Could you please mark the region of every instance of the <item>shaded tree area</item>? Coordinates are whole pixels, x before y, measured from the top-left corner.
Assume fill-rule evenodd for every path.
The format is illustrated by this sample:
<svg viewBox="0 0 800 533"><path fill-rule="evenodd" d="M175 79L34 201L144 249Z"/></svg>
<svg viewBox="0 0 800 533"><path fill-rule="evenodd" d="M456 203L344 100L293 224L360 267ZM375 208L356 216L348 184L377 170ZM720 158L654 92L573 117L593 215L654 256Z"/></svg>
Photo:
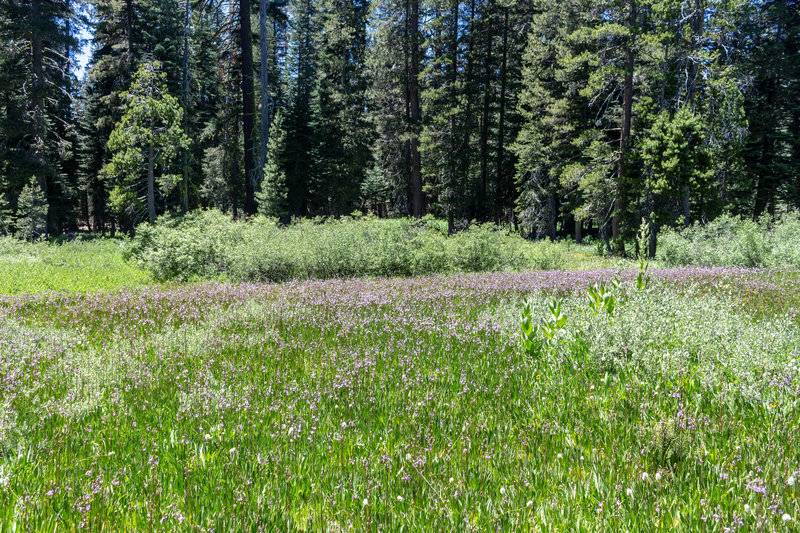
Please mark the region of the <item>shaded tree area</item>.
<svg viewBox="0 0 800 533"><path fill-rule="evenodd" d="M161 213L214 206L239 217L260 212L281 218L348 215L355 210L386 216L421 216L428 213L445 218L452 233L477 220L509 224L530 237L597 235L620 254L646 218L654 229L706 221L726 212L752 218L800 205L800 9L794 0L566 0L562 2L490 0L9 0L0 5L0 224L3 233L56 234L81 228L101 232L128 229ZM120 175L106 172L121 147L137 143L119 138L135 74L143 65L157 65L173 117L174 153L125 168L126 200L120 201ZM91 26L91 58L84 78L74 76L79 29ZM152 176L170 176L170 187L133 187L153 182ZM47 213L41 229L30 229L43 211ZM22 213L22 206L36 205L36 213Z"/></svg>

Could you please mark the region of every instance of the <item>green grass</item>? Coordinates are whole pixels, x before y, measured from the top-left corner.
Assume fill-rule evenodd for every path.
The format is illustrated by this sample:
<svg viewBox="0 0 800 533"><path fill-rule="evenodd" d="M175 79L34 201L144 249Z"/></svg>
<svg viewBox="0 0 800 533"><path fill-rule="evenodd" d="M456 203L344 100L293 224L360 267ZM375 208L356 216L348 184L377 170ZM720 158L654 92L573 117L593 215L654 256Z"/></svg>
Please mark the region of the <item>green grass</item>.
<svg viewBox="0 0 800 533"><path fill-rule="evenodd" d="M0 241L0 294L14 294L50 291L72 291L87 292L99 290L108 290L145 285L152 282L150 276L146 271L123 259L123 249L128 243L122 240L101 238L84 241L65 242L61 244L43 242L27 243L3 237Z"/></svg>
<svg viewBox="0 0 800 533"><path fill-rule="evenodd" d="M613 272L463 274L405 279L337 280L267 284L217 284L149 288L91 295L27 296L3 300L0 316L0 531L22 530L297 531L648 531L795 530L800 516L797 479L800 475L799 326L795 320L796 279L779 272L661 271L648 291L636 291L624 280L614 316L588 312L584 287ZM557 291L567 320L555 344L533 356L522 351L518 313L529 298L535 322L547 315L546 299ZM784 298L774 307L759 300L763 294Z"/></svg>
<svg viewBox="0 0 800 533"><path fill-rule="evenodd" d="M54 291L89 292L100 290L114 290L126 287L139 287L157 283L146 267L146 261L138 262L125 259L125 252L130 250L131 242L127 240L104 238L97 236L82 241L29 243L9 238L0 238L0 293L8 295ZM594 247L577 245L567 241L554 243L546 242L530 242L519 239L514 241L523 260L517 265L517 269L561 268L579 270L610 268L631 268L635 264L629 260L603 256L598 256ZM224 281L231 277L227 272L213 271L204 276L195 275L192 279L200 279ZM335 270L334 262L325 267L321 259L318 263L321 272ZM293 253L300 257L306 253L300 244L296 243ZM195 260L172 258L176 264L185 265ZM493 265L501 270L504 265Z"/></svg>

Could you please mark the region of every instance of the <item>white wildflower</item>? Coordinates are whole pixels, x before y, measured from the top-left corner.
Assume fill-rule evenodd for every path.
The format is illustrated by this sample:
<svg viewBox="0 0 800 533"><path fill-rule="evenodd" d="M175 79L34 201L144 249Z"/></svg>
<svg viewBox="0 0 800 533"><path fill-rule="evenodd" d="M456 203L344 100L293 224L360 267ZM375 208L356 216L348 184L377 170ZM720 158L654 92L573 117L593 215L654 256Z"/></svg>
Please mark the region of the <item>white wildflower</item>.
<svg viewBox="0 0 800 533"><path fill-rule="evenodd" d="M528 508L532 507L533 503L531 500L529 500L526 505Z"/></svg>
<svg viewBox="0 0 800 533"><path fill-rule="evenodd" d="M632 488L628 488L626 491L626 493L628 497L632 497L633 495L633 490Z"/></svg>
<svg viewBox="0 0 800 533"><path fill-rule="evenodd" d="M397 501L402 503L404 500L404 498L400 495L397 496Z"/></svg>
<svg viewBox="0 0 800 533"><path fill-rule="evenodd" d="M792 520L791 516L787 513L782 514L782 518L783 522L787 523L791 521Z"/></svg>
<svg viewBox="0 0 800 533"><path fill-rule="evenodd" d="M644 482L650 481L649 480L649 475L647 472L643 472L641 476L641 480Z"/></svg>
<svg viewBox="0 0 800 533"><path fill-rule="evenodd" d="M363 506L368 506L369 502L367 498L364 498L362 502Z"/></svg>

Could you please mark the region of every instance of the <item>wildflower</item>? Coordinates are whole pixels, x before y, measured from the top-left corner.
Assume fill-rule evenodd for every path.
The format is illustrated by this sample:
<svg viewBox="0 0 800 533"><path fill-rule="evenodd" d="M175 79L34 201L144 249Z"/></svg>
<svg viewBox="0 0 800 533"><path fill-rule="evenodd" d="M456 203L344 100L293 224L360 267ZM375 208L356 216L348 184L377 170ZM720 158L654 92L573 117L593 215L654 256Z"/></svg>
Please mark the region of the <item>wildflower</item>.
<svg viewBox="0 0 800 533"><path fill-rule="evenodd" d="M528 508L532 507L533 503L530 499L526 504L526 505Z"/></svg>
<svg viewBox="0 0 800 533"><path fill-rule="evenodd" d="M788 486L795 486L796 482L796 479L794 475L793 475L788 478L787 483Z"/></svg>
<svg viewBox="0 0 800 533"><path fill-rule="evenodd" d="M411 454L409 453L407 453L405 457L407 461L410 461L411 459Z"/></svg>
<svg viewBox="0 0 800 533"><path fill-rule="evenodd" d="M654 477L656 482L660 482L662 478L662 476L660 472L657 472Z"/></svg>
<svg viewBox="0 0 800 533"><path fill-rule="evenodd" d="M559 454L558 452L557 457L559 460L563 458L563 456L560 452Z"/></svg>
<svg viewBox="0 0 800 533"><path fill-rule="evenodd" d="M632 488L628 488L626 491L626 493L628 497L632 497L633 495L633 490Z"/></svg>
<svg viewBox="0 0 800 533"><path fill-rule="evenodd" d="M789 522L793 519L791 517L788 513L784 513L782 516L782 520L784 523L788 523Z"/></svg>
<svg viewBox="0 0 800 533"><path fill-rule="evenodd" d="M641 480L644 482L650 481L649 480L649 475L647 472L643 472L641 476Z"/></svg>
<svg viewBox="0 0 800 533"><path fill-rule="evenodd" d="M404 498L400 495L397 496L397 501L402 503L404 500Z"/></svg>
<svg viewBox="0 0 800 533"><path fill-rule="evenodd" d="M500 493L501 495L505 495L506 494L506 490L505 487L501 487L500 489Z"/></svg>
<svg viewBox="0 0 800 533"><path fill-rule="evenodd" d="M364 498L362 502L363 507L364 506L368 506L369 502L367 498Z"/></svg>
<svg viewBox="0 0 800 533"><path fill-rule="evenodd" d="M749 514L751 510L751 509L749 504L745 504L744 507L744 512Z"/></svg>
<svg viewBox="0 0 800 533"><path fill-rule="evenodd" d="M452 483L454 482L454 478L452 477L449 478L449 483L453 484Z"/></svg>

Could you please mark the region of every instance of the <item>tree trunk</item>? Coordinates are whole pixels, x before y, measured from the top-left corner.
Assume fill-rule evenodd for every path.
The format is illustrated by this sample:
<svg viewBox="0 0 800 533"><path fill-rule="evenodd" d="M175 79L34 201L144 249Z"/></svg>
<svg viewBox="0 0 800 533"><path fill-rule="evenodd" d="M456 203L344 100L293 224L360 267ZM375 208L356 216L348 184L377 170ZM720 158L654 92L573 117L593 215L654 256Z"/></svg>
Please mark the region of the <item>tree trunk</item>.
<svg viewBox="0 0 800 533"><path fill-rule="evenodd" d="M575 240L577 244L582 244L582 222L579 218L575 217L574 222L574 226Z"/></svg>
<svg viewBox="0 0 800 533"><path fill-rule="evenodd" d="M682 205L682 213L684 220L684 225L689 227L690 221L690 189L688 185L683 186Z"/></svg>
<svg viewBox="0 0 800 533"><path fill-rule="evenodd" d="M478 203L479 205L478 213L480 221L486 220L488 212L488 148L489 126L491 79L492 43L491 26L487 32L486 41L487 52L485 60L484 76L483 107L479 145L480 145L480 179L478 195L479 199ZM491 23L491 9L487 15Z"/></svg>
<svg viewBox="0 0 800 533"><path fill-rule="evenodd" d="M133 41L134 43L133 26L133 0L125 0L126 12L126 17L125 22L126 26L125 30L126 34L127 53L128 67L131 74L133 73L135 64L134 59L134 48Z"/></svg>
<svg viewBox="0 0 800 533"><path fill-rule="evenodd" d="M419 149L419 132L421 116L419 82L419 0L410 0L410 13L409 30L410 44L409 93L412 132L410 142L412 201L412 216L419 218L424 214L424 201L422 188L421 161Z"/></svg>
<svg viewBox="0 0 800 533"><path fill-rule="evenodd" d="M651 222L649 239L648 252L649 258L654 259L656 255L657 240L658 226L653 222Z"/></svg>
<svg viewBox="0 0 800 533"><path fill-rule="evenodd" d="M550 192L547 197L546 234L550 239L555 240L556 236L557 209L558 209L556 196L554 192Z"/></svg>
<svg viewBox="0 0 800 533"><path fill-rule="evenodd" d="M632 102L634 59L634 32L636 20L636 7L635 0L629 0L629 7L628 28L630 33L625 48L625 70L623 92L622 126L620 132L620 142L618 170L617 196L614 203L614 212L612 220L612 236L616 253L624 253L624 243L621 237L621 219L625 213L628 181L626 160L628 149L628 141L631 132L632 114Z"/></svg>
<svg viewBox="0 0 800 533"><path fill-rule="evenodd" d="M503 168L505 125L505 107L507 80L507 57L508 35L508 13L509 9L506 5L503 9L502 57L501 61L500 82L498 137L497 155L496 170L496 178L502 190L502 194L499 195L497 203L504 202L511 191L506 186ZM500 210L504 205L496 205L495 208Z"/></svg>
<svg viewBox="0 0 800 533"><path fill-rule="evenodd" d="M33 158L38 167L44 164L41 150L45 141L44 137L45 117L45 100L44 96L45 84L43 69L43 45L42 34L34 29L31 33L31 63L33 75L33 85L34 91L32 96L33 112L33 144L32 148ZM31 14L32 20L37 21L41 16L40 9L41 5L39 0L31 0ZM38 175L38 184L46 196L47 192L45 176L42 168L35 168Z"/></svg>
<svg viewBox="0 0 800 533"><path fill-rule="evenodd" d="M449 141L451 151L448 162L448 185L446 193L447 207L448 234L453 234L455 230L455 203L459 196L456 192L456 172L458 145L457 141L456 114L451 112L449 121L450 137ZM457 83L458 63L458 33L460 0L451 0L451 10L452 14L450 51L451 55L450 84L450 106L454 111L458 106Z"/></svg>
<svg viewBox="0 0 800 533"><path fill-rule="evenodd" d="M183 70L182 98L183 116L183 130L185 135L189 136L188 126L189 98L189 26L190 0L185 0L184 21L183 58L182 64ZM188 159L188 148L184 148L182 156L183 160L183 174L181 187L182 205L182 210L185 214L188 210Z"/></svg>
<svg viewBox="0 0 800 533"><path fill-rule="evenodd" d="M692 39L691 50L692 56L688 75L689 77L687 85L687 99L694 109L696 94L696 88L699 70L698 65L699 59L696 55L700 53L703 28L704 16L704 5L703 0L694 0L694 7L695 11L693 15L692 26ZM682 194L682 211L685 226L690 225L690 187L688 183L683 186Z"/></svg>
<svg viewBox="0 0 800 533"><path fill-rule="evenodd" d="M465 107L463 127L464 130L461 153L461 177L466 185L472 188L471 177L471 158L472 154L470 148L472 128L474 123L472 114L473 88L473 77L474 63L473 58L474 50L475 0L470 0L470 9L469 34L467 42L466 57L467 65L466 63L465 86L464 90L465 96ZM470 207L476 208L472 202ZM475 216L474 212L471 216Z"/></svg>
<svg viewBox="0 0 800 533"><path fill-rule="evenodd" d="M270 104L268 78L269 59L267 41L267 0L259 0L259 22L260 56L260 82L261 86L260 95L261 109L260 122L259 149L258 182L262 184L264 176L264 167L267 161L270 117Z"/></svg>
<svg viewBox="0 0 800 533"><path fill-rule="evenodd" d="M256 213L255 197L254 144L253 136L254 130L254 94L252 50L250 16L250 0L239 0L240 34L241 50L242 54L241 75L242 105L244 153L245 188L244 211L246 215L251 215Z"/></svg>
<svg viewBox="0 0 800 533"><path fill-rule="evenodd" d="M155 222L156 217L154 187L154 160L155 158L153 145L151 144L148 149L147 192L147 205L149 220L151 224Z"/></svg>
<svg viewBox="0 0 800 533"><path fill-rule="evenodd" d="M85 190L81 192L80 203L80 209L81 217L85 222L88 231L91 232L92 230L92 226L89 213L89 203L88 192Z"/></svg>
<svg viewBox="0 0 800 533"><path fill-rule="evenodd" d="M699 58L695 56L700 52L704 19L704 5L703 0L694 0L694 12L692 20L692 36L691 51L692 55L688 73L689 77L687 85L687 98L693 105L695 97L697 80L699 71L698 65Z"/></svg>

